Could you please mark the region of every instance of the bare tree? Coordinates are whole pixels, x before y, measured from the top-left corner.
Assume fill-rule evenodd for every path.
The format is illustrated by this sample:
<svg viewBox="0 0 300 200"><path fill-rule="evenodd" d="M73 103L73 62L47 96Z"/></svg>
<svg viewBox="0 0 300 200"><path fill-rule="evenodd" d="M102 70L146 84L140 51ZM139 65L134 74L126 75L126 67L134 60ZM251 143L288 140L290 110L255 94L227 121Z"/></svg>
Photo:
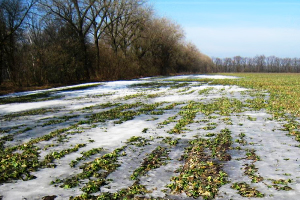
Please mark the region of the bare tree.
<svg viewBox="0 0 300 200"><path fill-rule="evenodd" d="M151 28L152 35L151 44L151 53L154 58L154 62L153 64L159 68L160 74L165 75L170 71L174 70L174 66L176 63L176 56L178 51L179 45L184 35L182 30L179 26L167 19L163 18L161 19L154 19Z"/></svg>
<svg viewBox="0 0 300 200"><path fill-rule="evenodd" d="M141 7L146 2L143 0L115 0L112 4L111 8L109 9L108 16L105 21L107 30L106 33L107 39L115 53L118 54L119 50L126 56L128 49L132 44L140 35L139 31L141 27L145 24L145 20L149 14L146 10Z"/></svg>
<svg viewBox="0 0 300 200"><path fill-rule="evenodd" d="M21 35L20 33L22 29L21 29L30 11L36 2L36 0L25 1L19 0L0 0L0 59L0 84L2 81L3 76L2 72L7 71L11 79L16 83L17 79L17 65L15 56L16 56L17 45L17 41L20 39Z"/></svg>
<svg viewBox="0 0 300 200"><path fill-rule="evenodd" d="M211 59L203 54L193 45L184 43L184 35L181 27L167 19L154 17L151 7L146 4L146 0L0 0L0 84L5 76L17 84L35 85L54 84L64 84L72 82L84 81L94 78L106 80L152 75L164 75L177 72L212 72ZM33 7L37 1L39 7Z"/></svg>
<svg viewBox="0 0 300 200"><path fill-rule="evenodd" d="M103 0L99 1L96 1L91 8L91 18L93 33L94 43L96 51L96 68L98 72L100 69L100 60L99 41L104 33L106 29L106 28L109 24L108 19L107 21L108 14L108 10L109 12L111 5L112 7L113 0Z"/></svg>
<svg viewBox="0 0 300 200"><path fill-rule="evenodd" d="M298 58L280 58L273 56L271 56L267 57L263 55L259 55L252 58L248 57L241 57L237 56L232 59L230 58L213 58L213 62L216 68L218 67L219 72L224 72L222 71L231 72L243 72L241 71L250 72L272 72L276 73L280 72L285 73L300 72L300 59ZM238 65L239 66L243 67L239 69Z"/></svg>
<svg viewBox="0 0 300 200"><path fill-rule="evenodd" d="M0 5L1 25L1 30L0 45L4 45L4 42L13 36L19 29L23 24L23 23L31 9L35 4L37 0L26 1L18 0L0 0ZM4 29L2 32L2 28L6 28L5 32Z"/></svg>
<svg viewBox="0 0 300 200"><path fill-rule="evenodd" d="M95 4L96 0L41 0L41 5L48 13L53 15L63 20L72 27L72 28L76 33L78 37L79 42L81 51L82 51L82 55L78 55L84 64L83 68L85 73L85 78L90 79L91 66L88 59L87 48L87 36L94 22L98 15L101 10L97 10L96 13L92 14L92 8Z"/></svg>
<svg viewBox="0 0 300 200"><path fill-rule="evenodd" d="M233 64L234 62L235 69L232 69L237 72L241 72L242 70L242 57L240 56L235 56L233 59Z"/></svg>
<svg viewBox="0 0 300 200"><path fill-rule="evenodd" d="M0 9L0 38L1 36L0 40L2 41L3 40L4 42L5 31L6 33L6 25L4 15L3 9ZM3 53L4 55L4 44L0 45L0 86L3 81L4 64L4 60L5 60Z"/></svg>

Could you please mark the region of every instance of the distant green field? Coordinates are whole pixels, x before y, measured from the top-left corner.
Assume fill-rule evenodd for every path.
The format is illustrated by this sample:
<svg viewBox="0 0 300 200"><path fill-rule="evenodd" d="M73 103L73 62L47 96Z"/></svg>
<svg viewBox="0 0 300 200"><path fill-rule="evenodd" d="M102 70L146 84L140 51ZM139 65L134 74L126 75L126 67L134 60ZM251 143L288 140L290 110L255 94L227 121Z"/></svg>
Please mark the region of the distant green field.
<svg viewBox="0 0 300 200"><path fill-rule="evenodd" d="M300 74L290 73L231 73L221 74L233 76L242 77L242 79L219 79L213 80L212 84L233 85L237 85L242 87L260 90L267 90L270 94L270 99L267 108L270 111L284 113L290 113L295 116L300 117Z"/></svg>

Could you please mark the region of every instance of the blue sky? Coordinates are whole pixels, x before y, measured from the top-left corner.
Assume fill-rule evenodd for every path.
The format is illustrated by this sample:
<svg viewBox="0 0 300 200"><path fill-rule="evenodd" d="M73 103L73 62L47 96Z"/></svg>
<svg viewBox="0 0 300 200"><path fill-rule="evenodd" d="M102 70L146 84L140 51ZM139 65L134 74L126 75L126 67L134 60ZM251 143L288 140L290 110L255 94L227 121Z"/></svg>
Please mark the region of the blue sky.
<svg viewBox="0 0 300 200"><path fill-rule="evenodd" d="M195 44L202 53L212 57L232 57L238 55L251 57L263 54L267 56L290 57L300 57L300 0L149 0L150 5L154 8L156 15L169 18L181 26L185 33L187 41Z"/></svg>

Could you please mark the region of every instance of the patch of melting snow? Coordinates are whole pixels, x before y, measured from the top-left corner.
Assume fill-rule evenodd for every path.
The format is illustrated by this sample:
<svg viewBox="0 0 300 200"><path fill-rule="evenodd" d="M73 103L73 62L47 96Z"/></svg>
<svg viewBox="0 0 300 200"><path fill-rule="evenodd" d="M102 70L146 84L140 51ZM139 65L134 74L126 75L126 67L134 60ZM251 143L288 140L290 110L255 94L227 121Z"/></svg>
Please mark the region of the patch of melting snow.
<svg viewBox="0 0 300 200"><path fill-rule="evenodd" d="M38 109L45 108L51 108L60 107L65 105L69 105L67 101L59 100L50 100L52 101L39 102L21 103L6 104L0 105L0 114L7 114L16 112L20 112L28 110Z"/></svg>
<svg viewBox="0 0 300 200"><path fill-rule="evenodd" d="M70 173L71 170L74 174L79 171L70 168L69 165L60 165L53 169L42 169L37 172L31 173L37 177L37 178L33 180L29 181L18 181L15 183L8 183L0 186L1 190L0 194L3 196L3 199L12 200L28 199L29 200L41 200L43 196L55 195L58 197L54 200L64 200L69 199L70 196L79 196L82 192L77 188L69 189L67 190L59 187L55 187L50 185L51 181L55 180L55 178L61 178Z"/></svg>
<svg viewBox="0 0 300 200"><path fill-rule="evenodd" d="M232 76L216 75L182 75L180 76L173 76L165 78L167 79L187 79L191 78L194 79L192 78L207 79L236 79L239 77Z"/></svg>
<svg viewBox="0 0 300 200"><path fill-rule="evenodd" d="M199 78L214 79L237 79L240 77L231 76L217 75L197 75L194 77Z"/></svg>
<svg viewBox="0 0 300 200"><path fill-rule="evenodd" d="M18 92L0 96L0 100L1 98L12 97L16 97L29 95L42 93L47 92L52 92L64 90L69 89L75 89L79 87L88 86L96 86L102 83L98 82L96 83L87 83L74 85L70 86L58 87L49 89L39 90L32 91Z"/></svg>
<svg viewBox="0 0 300 200"><path fill-rule="evenodd" d="M89 95L98 95L107 93L120 92L121 90L124 92L130 92L135 91L129 88L128 87L134 84L146 83L150 81L135 80L137 81L118 81L104 82L99 86L88 89L83 90L79 91L69 91L57 93L60 94L67 95L67 98L71 98L82 97Z"/></svg>
<svg viewBox="0 0 300 200"><path fill-rule="evenodd" d="M147 115L143 114L121 124L114 124L113 121L102 123L97 123L94 128L87 124L78 127L83 132L69 136L66 142L60 144L55 139L45 142L41 142L38 146L42 147L48 144L59 144L54 147L47 150L41 150L41 159L50 152L73 147L77 144L87 144L87 146L58 160L55 160L56 168L52 169L41 169L31 174L38 178L27 181L17 181L0 185L0 194L4 200L35 199L40 199L44 196L51 195L57 195L56 200L67 199L71 196L76 196L82 194L81 188L66 189L55 187L49 183L59 178L67 178L82 171L79 167L71 168L69 163L82 155L80 152L102 147L107 154L118 148L127 145L126 151L127 156L119 157L118 161L121 166L106 178L113 179L109 184L101 188L101 192L114 192L131 186L133 182L130 177L134 170L138 168L148 154L158 146L168 147L170 160L165 165L150 171L144 176L139 177L139 182L153 193L146 194L147 197L165 197L167 192L169 199L192 199L184 193L178 194L169 194L170 190L166 186L170 181L171 177L179 175L174 171L184 165L183 161L178 161L188 144L195 136L204 137L210 133L218 134L222 129L227 128L232 132L233 142L233 147L239 146L242 150L231 149L230 152L232 159L223 163L224 170L229 176L229 183L221 187L219 193L215 199L249 199L240 195L230 187L235 182L245 182L265 195L264 199L299 199L300 193L300 162L299 145L293 137L286 136L286 132L281 130L283 122L271 121L271 116L263 111L246 111L242 113L234 113L230 116L224 116L231 119L232 124L227 124L222 120L223 116L215 115L216 119L210 119L202 113L198 113L193 123L187 125L185 131L181 134L169 134L168 131L174 127L178 120L182 118L179 114L181 107L186 105L191 101L210 103L214 100L222 97L233 98L243 101L252 97L240 93L246 89L235 86L207 85L206 84L198 86L191 84L191 88L186 92L196 90L189 94L178 94L181 88L171 90L165 86L154 91L128 86L139 83L151 83L151 81L160 81L173 79L200 78L238 78L215 75L189 75L163 78L144 78L139 80L104 82L99 86L83 90L60 92L56 87L57 92L66 96L62 99L39 102L0 105L0 115L40 108L53 108L57 106L65 108L49 115L53 117L63 116L70 112L80 116L64 123L63 128L84 119L92 114L111 109L110 108L98 109L83 113L82 108L105 103L134 103L138 101L149 104L160 102L169 102L159 107L161 108L172 103L184 103L170 110L164 110L163 115ZM4 129L17 121L19 125L27 123L33 130L21 134L14 139L22 139L21 143L46 134L53 130L58 129L62 126L53 124L43 128L37 120L48 116L47 112L40 117L30 116L17 118L1 122L0 128ZM244 165L253 163L258 169L257 173L265 179L259 183L252 183L250 178L244 174ZM143 147L134 147L125 143L133 136L139 136L150 140L150 144ZM277 190L273 187L272 181L280 179L291 179L291 183L287 184L293 189L291 191ZM245 159L247 149L253 150L262 160L254 161ZM161 141L166 137L171 137L175 139L180 139L177 147L169 146ZM164 125L158 125L174 115L178 115L175 122ZM236 141L241 133L246 134L244 139L247 143L243 145L237 143ZM123 96L144 93L141 97L125 100ZM211 130L204 130L207 124L212 122L216 124L216 128ZM145 98L149 94L156 94L161 93L165 94L154 98ZM102 97L92 98L91 95L104 94L111 93L111 95ZM199 94L199 91L212 87L212 90L204 94ZM10 95L21 95L34 94L35 91ZM90 161L100 155L96 155L81 163ZM30 124L28 120L33 120Z"/></svg>

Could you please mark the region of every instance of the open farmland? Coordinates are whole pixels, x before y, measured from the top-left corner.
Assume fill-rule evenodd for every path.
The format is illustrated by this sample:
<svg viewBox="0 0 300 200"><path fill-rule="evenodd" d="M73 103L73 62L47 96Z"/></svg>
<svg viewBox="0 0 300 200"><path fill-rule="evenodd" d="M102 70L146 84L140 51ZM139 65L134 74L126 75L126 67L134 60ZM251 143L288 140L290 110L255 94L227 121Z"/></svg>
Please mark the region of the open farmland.
<svg viewBox="0 0 300 200"><path fill-rule="evenodd" d="M262 74L244 75L240 78L215 75L210 76L196 75L167 77L87 84L47 90L14 94L0 98L0 195L3 200L33 199L142 199L300 199L300 160L299 103L299 75L274 75Z"/></svg>

